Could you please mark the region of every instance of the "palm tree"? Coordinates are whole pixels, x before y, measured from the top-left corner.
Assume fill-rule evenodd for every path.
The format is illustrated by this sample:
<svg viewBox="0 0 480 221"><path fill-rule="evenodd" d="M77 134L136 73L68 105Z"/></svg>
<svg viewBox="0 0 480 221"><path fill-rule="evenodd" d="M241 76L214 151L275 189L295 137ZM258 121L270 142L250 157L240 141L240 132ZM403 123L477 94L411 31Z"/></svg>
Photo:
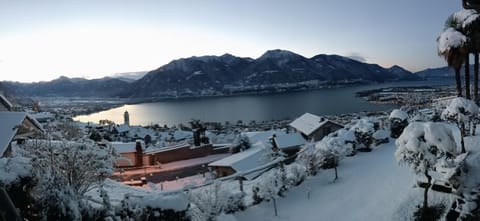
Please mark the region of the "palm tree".
<svg viewBox="0 0 480 221"><path fill-rule="evenodd" d="M465 61L464 69L465 73L465 93L466 99L471 99L470 86L470 67L469 58L470 54L467 52L464 59Z"/></svg>
<svg viewBox="0 0 480 221"><path fill-rule="evenodd" d="M468 10L462 10L458 12L451 15L447 20L446 24L446 28L452 28L466 36L467 41L463 44L467 51L464 52L465 72L465 94L467 99L471 99L470 92L470 53L475 53L474 78L474 99L478 101L478 83L479 77L478 62L478 56L477 43L480 43L480 15L478 11L471 9Z"/></svg>
<svg viewBox="0 0 480 221"><path fill-rule="evenodd" d="M438 52L439 56L444 57L447 62L448 66L453 68L455 71L455 76L457 96L462 97L462 91L460 70L466 56L467 52L465 46L467 42L467 39L465 35L451 27L447 27L444 31L438 38L437 40L439 44L438 47ZM450 19L450 17L447 21L447 25Z"/></svg>
<svg viewBox="0 0 480 221"><path fill-rule="evenodd" d="M474 100L477 104L480 100L478 92L479 82L479 69L480 37L480 16L477 11L477 16L474 22L467 26L467 31L468 35L471 40L470 48L470 52L474 54L474 77L473 92Z"/></svg>
<svg viewBox="0 0 480 221"><path fill-rule="evenodd" d="M478 89L479 85L479 54L478 47L475 48L474 57L474 86L473 84L474 90L474 100L478 105L479 99Z"/></svg>

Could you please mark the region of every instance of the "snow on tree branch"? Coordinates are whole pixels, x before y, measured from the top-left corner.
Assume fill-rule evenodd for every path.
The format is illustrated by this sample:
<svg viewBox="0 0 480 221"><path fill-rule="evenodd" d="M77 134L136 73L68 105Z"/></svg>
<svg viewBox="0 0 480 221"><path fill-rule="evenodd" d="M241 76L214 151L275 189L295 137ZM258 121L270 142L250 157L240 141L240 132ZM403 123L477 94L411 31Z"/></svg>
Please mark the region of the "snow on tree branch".
<svg viewBox="0 0 480 221"><path fill-rule="evenodd" d="M441 123L435 123L429 122L425 123L421 122L413 122L406 127L400 137L397 139L396 144L398 148L395 154L396 160L400 163L407 164L416 174L423 173L429 170L432 170L437 162L440 155L447 155L456 156L456 145L451 130Z"/></svg>
<svg viewBox="0 0 480 221"><path fill-rule="evenodd" d="M479 109L477 105L472 100L468 100L464 98L460 97L454 98L442 113L442 116L441 114L442 119L448 120L459 123L466 123L472 119L470 118L479 113Z"/></svg>
<svg viewBox="0 0 480 221"><path fill-rule="evenodd" d="M467 41L467 37L460 32L455 30L454 28L448 28L442 32L438 38L438 50L439 54L445 54L449 51L455 48L459 48L463 46Z"/></svg>

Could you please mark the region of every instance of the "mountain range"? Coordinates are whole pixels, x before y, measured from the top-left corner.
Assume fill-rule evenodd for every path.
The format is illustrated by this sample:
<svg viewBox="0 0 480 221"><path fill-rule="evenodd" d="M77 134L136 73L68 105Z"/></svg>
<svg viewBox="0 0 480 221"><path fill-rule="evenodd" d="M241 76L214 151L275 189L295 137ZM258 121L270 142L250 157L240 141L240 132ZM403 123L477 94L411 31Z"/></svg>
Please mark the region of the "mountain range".
<svg viewBox="0 0 480 221"><path fill-rule="evenodd" d="M155 98L194 96L227 95L239 93L273 92L277 91L298 90L336 85L408 80L420 80L428 76L432 71L428 70L414 74L396 65L389 68L384 68L376 64L365 63L342 56L321 54L308 58L289 51L276 49L267 51L257 59L238 57L228 54L220 56L203 56L178 59L147 73L142 72L134 73L118 74L117 78L111 77L89 80L78 78L71 78L63 77L47 82L29 83L9 82L5 81L1 82L5 88L20 96L53 96L106 97Z"/></svg>

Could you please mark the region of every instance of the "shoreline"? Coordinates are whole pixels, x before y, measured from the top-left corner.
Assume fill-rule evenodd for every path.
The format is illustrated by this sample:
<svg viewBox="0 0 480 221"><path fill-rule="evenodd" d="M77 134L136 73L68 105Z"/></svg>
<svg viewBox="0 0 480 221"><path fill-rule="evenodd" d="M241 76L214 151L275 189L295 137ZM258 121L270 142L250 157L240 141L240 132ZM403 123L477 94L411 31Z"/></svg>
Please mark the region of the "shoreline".
<svg viewBox="0 0 480 221"><path fill-rule="evenodd" d="M77 102L76 108L70 111L73 117L82 122L94 122L94 119L90 120L79 120L78 117L84 117L88 118L90 115L114 109L126 105L131 105L146 104L167 101L193 101L205 99L213 99L233 97L251 96L258 97L276 94L301 93L311 91L318 91L323 89L336 88L352 88L359 87L358 91L352 90L348 90L352 97L363 97L357 95L366 91L376 91L388 88L399 88L410 87L414 88L431 87L429 86L417 86L420 85L427 85L428 81L403 81L401 82L387 82L383 83L346 85L328 87L298 91L289 91L266 93L246 93L230 95L200 96L187 96L171 98L124 98L63 98L64 100L68 100L69 105L73 102ZM146 126L154 124L158 124L177 125L181 123L185 124L190 118L198 118L203 120L201 116L191 116L185 118L185 122L177 120L167 120L167 122L162 122L162 120L147 122L140 122L137 124ZM221 122L228 121L235 122L239 119L245 122L253 121L262 122L261 116L259 119L251 118L239 117L233 121L228 119L210 120L205 120L203 121ZM346 112L333 113L330 111L322 115L343 115L353 113L359 113L364 112L369 108L363 109L360 108L351 112L344 111ZM378 102L366 99L364 99L366 103L374 104L399 106L401 104L394 102ZM273 116L263 121L282 120L289 118L295 118L295 116L285 117L277 117ZM120 118L115 120L115 117L109 117L113 120L119 122ZM446 85L450 84L447 82L437 82ZM370 87L370 90L366 90L363 86ZM372 109L372 111L378 111L379 109ZM409 85L411 86L404 86L404 84ZM372 87L376 89L371 90Z"/></svg>
<svg viewBox="0 0 480 221"><path fill-rule="evenodd" d="M183 101L203 99L227 98L231 97L252 96L262 96L278 94L294 93L298 93L310 91L316 91L324 89L341 88L346 88L362 86L378 85L391 83L414 82L423 82L427 83L427 80L417 80L415 81L390 81L386 82L354 83L349 83L329 85L323 85L318 87L308 88L302 88L290 90L286 89L279 89L276 91L266 91L262 90L250 91L251 92L246 91L237 93L227 94L221 94L203 95L193 96L189 95L173 97L172 96L156 97L127 98L82 98L85 99L98 99L103 100L116 99L125 100L122 102L117 104L110 107L103 108L99 111L95 110L91 111L83 112L79 114L75 114L74 117L81 115L88 115L120 107L124 105L132 105L139 104L154 103L167 101Z"/></svg>

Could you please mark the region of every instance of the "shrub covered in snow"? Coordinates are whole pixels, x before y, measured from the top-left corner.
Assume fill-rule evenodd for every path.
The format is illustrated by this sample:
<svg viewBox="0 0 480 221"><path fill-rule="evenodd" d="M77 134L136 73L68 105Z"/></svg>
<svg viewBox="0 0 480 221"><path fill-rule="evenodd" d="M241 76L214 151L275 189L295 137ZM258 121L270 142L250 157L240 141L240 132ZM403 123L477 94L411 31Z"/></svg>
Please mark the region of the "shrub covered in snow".
<svg viewBox="0 0 480 221"><path fill-rule="evenodd" d="M466 98L458 97L456 99L455 97L442 113L442 119L443 119L458 123L468 123L474 115L478 114L479 110L478 106L476 105L474 101L465 99Z"/></svg>
<svg viewBox="0 0 480 221"><path fill-rule="evenodd" d="M213 184L194 191L189 192L188 197L191 203L189 210L190 215L192 216L194 220L215 220L217 216L223 213L230 213L245 209L244 208L243 200L245 193L238 191L232 190L224 187L221 181L215 181Z"/></svg>
<svg viewBox="0 0 480 221"><path fill-rule="evenodd" d="M16 181L17 181L23 177L31 177L32 173L32 166L30 163L30 158L25 157L20 154L19 151L23 151L14 146L14 150L11 157L5 158L0 158L0 185L7 185Z"/></svg>
<svg viewBox="0 0 480 221"><path fill-rule="evenodd" d="M350 128L354 133L358 145L356 149L361 151L363 150L368 151L372 150L369 148L373 141L372 136L375 131L375 123L377 123L375 119L371 118L362 118L353 124Z"/></svg>
<svg viewBox="0 0 480 221"><path fill-rule="evenodd" d="M286 174L286 181L289 186L296 186L303 182L305 179L307 174L307 170L306 167L301 164L297 163L293 163L285 166Z"/></svg>
<svg viewBox="0 0 480 221"><path fill-rule="evenodd" d="M321 167L325 169L329 169L334 168L335 170L335 180L337 177L337 166L339 161L344 157L353 153L353 143L347 142L349 133L344 130L337 134L332 134L328 136L323 138L321 141L316 144L316 148L319 150L317 153L320 159Z"/></svg>
<svg viewBox="0 0 480 221"><path fill-rule="evenodd" d="M311 142L309 142L304 145L299 151L297 155L296 162L299 164L304 166L308 175L316 175L318 168L320 160L319 156L317 153L318 151L315 146L315 143Z"/></svg>
<svg viewBox="0 0 480 221"><path fill-rule="evenodd" d="M180 192L175 192L170 194L154 194L147 197L139 197L128 194L126 194L124 198L116 209L116 217L120 217L121 220L138 221L148 220L157 221L163 221L174 220L185 221L190 220L187 213L187 210L189 203L186 195Z"/></svg>
<svg viewBox="0 0 480 221"><path fill-rule="evenodd" d="M441 123L431 123L413 122L406 127L396 142L398 148L395 154L396 159L399 163L408 165L412 170L416 174L425 176L427 179L427 186L425 187L424 196L423 210L428 209L428 202L427 193L432 184L432 172L436 170L437 163L444 160L448 160L456 155L456 144L452 134L451 130Z"/></svg>
<svg viewBox="0 0 480 221"><path fill-rule="evenodd" d="M389 116L390 128L391 134L389 135L393 138L398 138L403 131L403 130L408 124L408 114L402 110L396 109L392 111Z"/></svg>
<svg viewBox="0 0 480 221"><path fill-rule="evenodd" d="M278 196L282 189L284 185L284 183L282 183L282 178L281 171L278 169L272 169L261 176L261 180L254 185L253 188L257 190L258 197L261 199L266 200L270 200Z"/></svg>
<svg viewBox="0 0 480 221"><path fill-rule="evenodd" d="M455 197L456 202L454 210L458 213L462 220L475 220L477 219L472 219L473 213L476 209L478 214L479 205L477 205L480 199L480 153L477 149L457 156L448 166L448 164L441 168L444 175L444 179L448 181L453 186Z"/></svg>
<svg viewBox="0 0 480 221"><path fill-rule="evenodd" d="M464 153L466 152L464 144L464 137L467 135L465 125L470 123L477 117L479 110L478 106L473 101L460 97L457 98L453 99L450 103L442 113L441 118L448 121L456 123L456 124L459 129L461 133L461 144L462 152Z"/></svg>

